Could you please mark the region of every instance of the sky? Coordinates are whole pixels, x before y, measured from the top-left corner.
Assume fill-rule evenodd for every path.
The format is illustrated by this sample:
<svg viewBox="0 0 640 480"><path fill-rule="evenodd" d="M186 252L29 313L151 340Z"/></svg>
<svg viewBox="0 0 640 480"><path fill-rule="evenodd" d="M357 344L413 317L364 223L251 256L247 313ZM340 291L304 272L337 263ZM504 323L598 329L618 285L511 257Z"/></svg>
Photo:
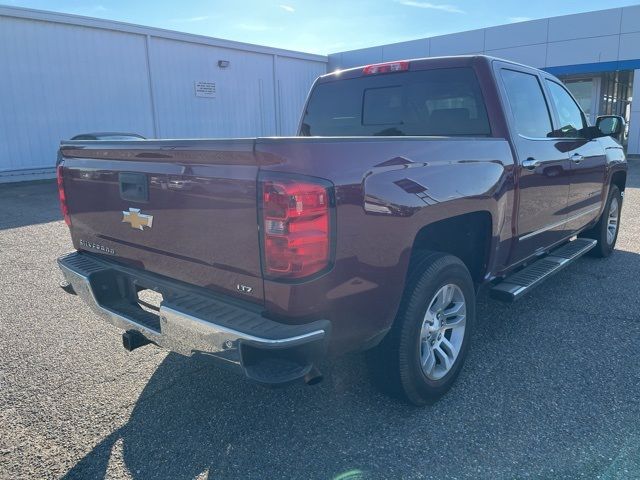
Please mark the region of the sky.
<svg viewBox="0 0 640 480"><path fill-rule="evenodd" d="M325 54L515 22L581 12L638 4L640 0L623 1L609 0L605 2L592 0L570 1L549 0L521 1L493 0L484 1L464 0L263 0L232 0L226 1L200 0L0 0L1 4L68 13L120 21L287 49L320 54Z"/></svg>

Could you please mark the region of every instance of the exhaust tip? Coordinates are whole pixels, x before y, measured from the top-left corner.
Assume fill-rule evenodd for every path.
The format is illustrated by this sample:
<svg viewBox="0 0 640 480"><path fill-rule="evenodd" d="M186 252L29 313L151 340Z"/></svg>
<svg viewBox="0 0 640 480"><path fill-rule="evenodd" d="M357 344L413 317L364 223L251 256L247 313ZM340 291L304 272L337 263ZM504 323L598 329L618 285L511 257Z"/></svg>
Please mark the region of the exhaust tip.
<svg viewBox="0 0 640 480"><path fill-rule="evenodd" d="M138 348L151 343L151 341L144 337L140 332L134 330L130 330L123 333L122 338L123 347L130 352Z"/></svg>
<svg viewBox="0 0 640 480"><path fill-rule="evenodd" d="M304 381L306 385L311 386L316 385L322 382L324 377L318 369L313 365L311 369L304 377Z"/></svg>

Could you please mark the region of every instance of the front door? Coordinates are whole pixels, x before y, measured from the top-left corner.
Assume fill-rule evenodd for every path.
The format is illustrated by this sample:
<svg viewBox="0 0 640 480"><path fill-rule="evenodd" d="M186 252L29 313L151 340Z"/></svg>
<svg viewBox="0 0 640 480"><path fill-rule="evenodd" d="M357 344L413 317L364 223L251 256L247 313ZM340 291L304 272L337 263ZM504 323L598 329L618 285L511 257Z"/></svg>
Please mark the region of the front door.
<svg viewBox="0 0 640 480"><path fill-rule="evenodd" d="M519 191L516 228L517 241L513 250L510 263L517 263L562 240L565 236L564 225L566 221L571 167L568 155L559 148L557 140L550 137L553 129L551 112L545 98L540 76L532 71L510 66L500 69L500 74L509 107L507 115L511 117L512 135L515 144L518 162L517 169Z"/></svg>
<svg viewBox="0 0 640 480"><path fill-rule="evenodd" d="M545 82L549 92L549 97L556 114L556 127L554 134L559 149L564 150L570 161L570 185L567 209L567 222L564 228L569 235L585 226L598 216L603 202L603 185L606 173L606 157L604 147L598 139L590 140L586 139L582 133L587 126L585 115L563 85L552 79L546 79Z"/></svg>

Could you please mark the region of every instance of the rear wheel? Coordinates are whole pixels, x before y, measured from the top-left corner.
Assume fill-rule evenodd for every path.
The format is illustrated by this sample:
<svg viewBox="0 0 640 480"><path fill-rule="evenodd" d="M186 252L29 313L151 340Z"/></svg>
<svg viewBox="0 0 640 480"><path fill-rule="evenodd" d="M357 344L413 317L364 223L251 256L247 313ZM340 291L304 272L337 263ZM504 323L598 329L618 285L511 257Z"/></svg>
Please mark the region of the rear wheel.
<svg viewBox="0 0 640 480"><path fill-rule="evenodd" d="M475 319L475 292L471 277L465 265L456 257L440 253L428 253L423 256L413 269L397 316L391 330L380 345L370 352L369 359L374 378L383 389L415 405L423 405L434 402L450 389L459 373L467 353L470 335Z"/></svg>
<svg viewBox="0 0 640 480"><path fill-rule="evenodd" d="M601 217L596 225L588 231L583 232L580 236L590 238L597 240L597 245L589 252L592 256L601 257L608 257L614 249L619 230L622 201L622 197L620 191L617 186L611 185L605 208Z"/></svg>

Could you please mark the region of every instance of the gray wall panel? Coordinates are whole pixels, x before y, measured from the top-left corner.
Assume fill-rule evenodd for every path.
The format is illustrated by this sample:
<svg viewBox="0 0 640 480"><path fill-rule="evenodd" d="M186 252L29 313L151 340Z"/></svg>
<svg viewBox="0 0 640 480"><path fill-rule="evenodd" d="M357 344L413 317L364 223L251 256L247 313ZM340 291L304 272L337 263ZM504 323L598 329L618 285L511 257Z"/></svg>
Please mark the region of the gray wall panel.
<svg viewBox="0 0 640 480"><path fill-rule="evenodd" d="M620 35L619 56L619 60L625 60L638 59L640 56L640 32L636 32L634 33L625 33Z"/></svg>
<svg viewBox="0 0 640 480"><path fill-rule="evenodd" d="M618 34L620 31L622 9L617 9L603 10L572 15L549 18L549 42Z"/></svg>
<svg viewBox="0 0 640 480"><path fill-rule="evenodd" d="M549 43L547 55L547 66L554 66L617 61L620 35L612 35L604 37L586 38Z"/></svg>
<svg viewBox="0 0 640 480"><path fill-rule="evenodd" d="M511 48L492 50L487 50L485 53L489 55L510 60L527 65L533 66L538 68L542 68L546 66L547 44L539 44L537 45L530 45Z"/></svg>
<svg viewBox="0 0 640 480"><path fill-rule="evenodd" d="M491 50L538 44L543 44L547 42L548 19L544 19L510 24L487 28L485 34L485 50Z"/></svg>
<svg viewBox="0 0 640 480"><path fill-rule="evenodd" d="M484 50L484 30L474 30L455 34L432 37L431 41L430 56L460 55L482 53Z"/></svg>
<svg viewBox="0 0 640 480"><path fill-rule="evenodd" d="M344 68L369 64L383 62L383 48L379 46L380 47L375 47L342 52L337 68Z"/></svg>
<svg viewBox="0 0 640 480"><path fill-rule="evenodd" d="M382 61L387 61L400 60L414 58L426 57L430 55L430 39L419 39L410 41L392 44L383 46Z"/></svg>
<svg viewBox="0 0 640 480"><path fill-rule="evenodd" d="M636 32L640 31L640 5L625 7L622 10L621 28L621 32L624 33Z"/></svg>

